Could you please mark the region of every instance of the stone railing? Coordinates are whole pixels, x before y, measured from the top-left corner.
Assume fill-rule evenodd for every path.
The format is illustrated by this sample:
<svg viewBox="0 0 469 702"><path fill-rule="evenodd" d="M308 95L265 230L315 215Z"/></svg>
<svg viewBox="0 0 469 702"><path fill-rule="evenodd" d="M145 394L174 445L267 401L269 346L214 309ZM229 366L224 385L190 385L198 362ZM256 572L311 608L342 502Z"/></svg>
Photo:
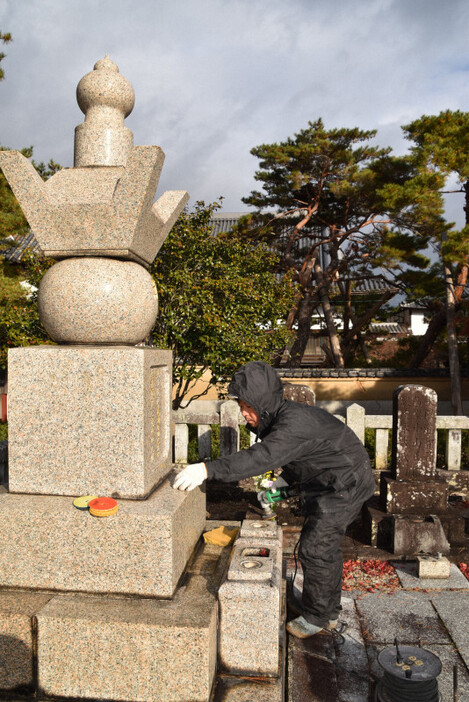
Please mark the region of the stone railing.
<svg viewBox="0 0 469 702"><path fill-rule="evenodd" d="M197 425L198 449L198 456L200 460L211 457L211 437L212 425L220 425L220 455L226 455L239 449L239 427L245 423L234 401L216 402L199 401L186 409L173 412L174 432L174 462L179 463L188 463L189 424ZM363 443L368 443L370 436L368 430L372 430L371 434L374 439L375 469L381 471L390 469L390 449L392 422L392 415L367 415L364 408L357 404L353 404L345 409L345 416L334 415L347 424L357 435ZM446 457L444 468L450 471L460 471L462 464L462 430L469 430L469 416L437 416L436 421L437 432L445 432Z"/></svg>

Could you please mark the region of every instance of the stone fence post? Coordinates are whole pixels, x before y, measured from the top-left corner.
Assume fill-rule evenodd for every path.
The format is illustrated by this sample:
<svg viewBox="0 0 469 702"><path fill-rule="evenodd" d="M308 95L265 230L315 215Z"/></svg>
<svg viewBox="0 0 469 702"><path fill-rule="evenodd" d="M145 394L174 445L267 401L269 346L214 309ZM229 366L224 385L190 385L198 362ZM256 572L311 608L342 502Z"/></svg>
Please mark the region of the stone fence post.
<svg viewBox="0 0 469 702"><path fill-rule="evenodd" d="M365 409L361 406L355 403L346 408L346 422L348 427L353 430L362 443L364 444L365 440Z"/></svg>
<svg viewBox="0 0 469 702"><path fill-rule="evenodd" d="M222 403L220 409L220 456L236 453L239 449L239 410L237 402L231 400Z"/></svg>

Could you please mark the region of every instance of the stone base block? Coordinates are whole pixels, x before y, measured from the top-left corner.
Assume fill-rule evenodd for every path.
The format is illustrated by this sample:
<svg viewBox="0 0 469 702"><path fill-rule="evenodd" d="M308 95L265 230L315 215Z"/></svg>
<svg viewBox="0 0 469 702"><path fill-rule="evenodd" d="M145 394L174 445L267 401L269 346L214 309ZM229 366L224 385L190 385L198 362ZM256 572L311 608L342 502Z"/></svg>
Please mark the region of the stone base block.
<svg viewBox="0 0 469 702"><path fill-rule="evenodd" d="M417 558L418 578L429 578L448 579L450 575L450 561L444 557L422 556L418 556Z"/></svg>
<svg viewBox="0 0 469 702"><path fill-rule="evenodd" d="M424 518L416 515L394 515L394 534L393 551L395 555L404 555L409 556L421 553L435 555L439 553L446 554L450 552L450 547L445 535L442 525L438 517L433 515Z"/></svg>
<svg viewBox="0 0 469 702"><path fill-rule="evenodd" d="M443 481L424 478L420 481L400 481L387 478L383 478L381 487L387 514L415 514L423 512L435 514L443 513L447 510L448 504L448 485Z"/></svg>
<svg viewBox="0 0 469 702"><path fill-rule="evenodd" d="M386 513L373 507L367 506L365 512L365 518L368 529L370 545L381 549L391 549L393 541L393 516Z"/></svg>
<svg viewBox="0 0 469 702"><path fill-rule="evenodd" d="M262 547L262 545L267 545L272 542L276 542L277 545L282 546L282 528L278 525L276 521L270 520L245 520L242 524L240 532L240 538L252 540L252 545Z"/></svg>
<svg viewBox="0 0 469 702"><path fill-rule="evenodd" d="M52 595L24 592L0 591L0 690L15 690L34 687L34 676L33 653L34 648L33 635L33 619L39 610L43 608L51 598Z"/></svg>
<svg viewBox="0 0 469 702"><path fill-rule="evenodd" d="M134 499L145 497L169 473L171 457L171 352L145 348L127 347L45 346L11 349L9 355L9 491L19 493L61 495L95 494Z"/></svg>
<svg viewBox="0 0 469 702"><path fill-rule="evenodd" d="M167 479L146 501L118 500L118 513L110 517L102 518L92 516L89 512L76 509L71 498L56 496L18 495L12 494L0 489L0 531L3 540L0 552L0 587L13 587L97 593L117 593L170 598L205 525L205 494L199 489L189 492L174 490Z"/></svg>
<svg viewBox="0 0 469 702"><path fill-rule="evenodd" d="M282 548L278 538L266 539L242 537L235 542L232 558L226 579L219 591L220 614L219 637L219 660L221 669L234 675L269 676L278 676L280 672L281 651L280 642L283 629L284 593L284 582L282 578ZM278 536L274 531L271 536Z"/></svg>
<svg viewBox="0 0 469 702"><path fill-rule="evenodd" d="M254 679L246 679L234 678L226 676L220 676L217 681L216 687L211 702L284 702L284 682L283 678L266 680Z"/></svg>
<svg viewBox="0 0 469 702"><path fill-rule="evenodd" d="M173 601L67 595L55 595L37 616L38 638L38 682L42 695L72 698L139 702L208 702L216 670L217 632L217 598L207 590L205 577L195 576L176 595Z"/></svg>

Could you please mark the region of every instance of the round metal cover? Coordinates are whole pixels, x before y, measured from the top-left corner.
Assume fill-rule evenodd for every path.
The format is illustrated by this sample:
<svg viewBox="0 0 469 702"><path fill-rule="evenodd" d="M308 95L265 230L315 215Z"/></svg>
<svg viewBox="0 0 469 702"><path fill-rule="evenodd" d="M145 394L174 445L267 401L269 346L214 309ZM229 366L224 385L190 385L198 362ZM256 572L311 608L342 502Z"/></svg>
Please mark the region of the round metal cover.
<svg viewBox="0 0 469 702"><path fill-rule="evenodd" d="M399 650L401 661L397 662L397 652L395 646L385 649L378 655L378 661L382 668L388 673L400 679L406 679L410 668L411 672L411 680L416 681L422 681L434 679L439 675L442 669L442 665L440 659L432 653L424 649L417 647L399 645Z"/></svg>

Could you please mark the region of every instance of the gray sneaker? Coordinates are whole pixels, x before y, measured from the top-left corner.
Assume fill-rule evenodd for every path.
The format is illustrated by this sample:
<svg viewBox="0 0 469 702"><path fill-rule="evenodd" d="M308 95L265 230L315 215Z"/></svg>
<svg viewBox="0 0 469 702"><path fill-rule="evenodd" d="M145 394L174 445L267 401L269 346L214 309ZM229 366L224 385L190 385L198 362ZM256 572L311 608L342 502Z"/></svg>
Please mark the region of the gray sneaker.
<svg viewBox="0 0 469 702"><path fill-rule="evenodd" d="M308 638L317 634L325 630L321 627L317 626L306 621L303 616L300 616L295 619L287 623L286 629L289 633L297 638L304 639Z"/></svg>

